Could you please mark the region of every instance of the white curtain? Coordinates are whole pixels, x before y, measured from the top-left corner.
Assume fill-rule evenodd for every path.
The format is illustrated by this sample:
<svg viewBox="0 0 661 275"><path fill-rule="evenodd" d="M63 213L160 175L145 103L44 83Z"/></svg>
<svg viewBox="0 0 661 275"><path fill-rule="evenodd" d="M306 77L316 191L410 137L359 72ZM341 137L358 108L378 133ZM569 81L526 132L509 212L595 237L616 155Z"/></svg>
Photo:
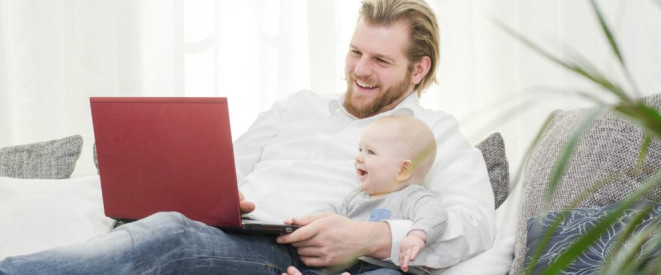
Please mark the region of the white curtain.
<svg viewBox="0 0 661 275"><path fill-rule="evenodd" d="M274 102L302 89L311 89L320 93L344 92L343 68L344 57L354 26L360 1L248 0L233 1L217 0L0 0L0 147L48 140L75 134L83 135L85 142L75 175L95 173L91 157L93 139L89 102L89 96L224 96L229 98L233 132L235 138L246 129L258 114ZM509 157L515 167L534 133L551 109L588 106L575 97L539 95L533 96L535 105L525 104L526 94L551 87L596 89L535 54L496 27L493 20L500 20L553 52L564 55L563 47L570 46L607 74L622 79L619 68L601 32L588 0L429 0L441 25L441 65L439 69L439 84L429 89L423 96L423 104L430 108L444 110L456 116L469 140L474 144L492 132L501 132L505 138ZM621 47L625 58L642 94L658 93L661 85L661 4L658 0L597 0Z"/></svg>

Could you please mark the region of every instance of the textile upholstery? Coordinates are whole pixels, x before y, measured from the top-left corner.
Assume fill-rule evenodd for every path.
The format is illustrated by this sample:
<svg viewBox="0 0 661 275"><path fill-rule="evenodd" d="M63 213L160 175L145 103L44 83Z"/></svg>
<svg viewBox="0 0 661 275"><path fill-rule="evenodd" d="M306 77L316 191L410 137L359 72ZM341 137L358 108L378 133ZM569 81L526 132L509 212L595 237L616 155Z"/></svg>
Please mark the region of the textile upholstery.
<svg viewBox="0 0 661 275"><path fill-rule="evenodd" d="M77 161L80 155L83 142L82 136L78 135L74 135L65 138L43 142L5 147L0 149L0 176L5 177L28 179L61 179L70 177L75 167Z"/></svg>
<svg viewBox="0 0 661 275"><path fill-rule="evenodd" d="M623 260L619 257L609 258L609 253L615 249L615 245L623 234L628 234L626 231L632 220L648 206L652 207L651 212L635 225L630 237L644 239L651 239L651 241L643 242L642 249L635 254L638 262L649 260L661 255L661 246L653 241L661 238L661 232L653 232L656 223L661 217L661 204L655 204L649 201L643 201L626 210L624 214L601 235L598 241L594 242L579 255L577 259L563 271L570 274L599 274L601 266L608 261L616 261ZM567 249L571 246L573 241L590 231L599 221L619 207L619 203L600 208L573 209L563 216L561 211L554 211L528 220L528 231L527 249L524 267L531 262L534 254L541 243L544 236L558 218L562 216L562 223L554 230L547 246L542 249L542 253L532 273L539 274L554 261ZM622 247L623 251L635 249L634 245L630 242L625 242Z"/></svg>
<svg viewBox="0 0 661 275"><path fill-rule="evenodd" d="M504 144L501 134L496 132L492 134L484 140L477 144L476 147L482 152L487 168L494 195L495 203L495 209L497 209L505 200L508 196L509 192L509 165L506 157Z"/></svg>
<svg viewBox="0 0 661 275"><path fill-rule="evenodd" d="M531 154L525 167L521 208L515 243L515 257L509 274L521 274L523 270L523 262L525 255L527 234L526 227L528 219L546 212L564 209L589 187L601 180L612 178L608 183L586 198L575 207L580 208L603 207L617 202L630 194L661 167L661 140L654 138L650 143L642 172L638 173L636 169L638 158L644 139L644 133L638 126L611 111L597 117L592 125L583 135L576 146L556 191L547 208L543 204L545 191L555 167L556 161L579 125L587 118L593 109L580 109L567 111L556 111L552 113L553 119ZM642 99L657 110L661 109L661 93ZM647 194L645 199L657 201L661 198L661 188L656 188Z"/></svg>

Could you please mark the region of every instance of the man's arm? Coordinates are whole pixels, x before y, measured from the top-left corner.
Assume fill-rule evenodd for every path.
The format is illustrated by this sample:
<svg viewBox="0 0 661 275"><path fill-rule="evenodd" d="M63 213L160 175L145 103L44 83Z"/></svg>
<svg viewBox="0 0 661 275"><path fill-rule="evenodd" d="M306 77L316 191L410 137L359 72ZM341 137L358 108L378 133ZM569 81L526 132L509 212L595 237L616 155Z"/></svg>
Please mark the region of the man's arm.
<svg viewBox="0 0 661 275"><path fill-rule="evenodd" d="M391 248L391 235L389 225L384 222L366 222L354 221L343 216L329 213L324 213L295 218L294 223L305 226L290 234L277 237L277 243L289 243L296 247L302 261L309 266L329 266L347 263L361 256L369 256L374 258L381 259L389 257Z"/></svg>

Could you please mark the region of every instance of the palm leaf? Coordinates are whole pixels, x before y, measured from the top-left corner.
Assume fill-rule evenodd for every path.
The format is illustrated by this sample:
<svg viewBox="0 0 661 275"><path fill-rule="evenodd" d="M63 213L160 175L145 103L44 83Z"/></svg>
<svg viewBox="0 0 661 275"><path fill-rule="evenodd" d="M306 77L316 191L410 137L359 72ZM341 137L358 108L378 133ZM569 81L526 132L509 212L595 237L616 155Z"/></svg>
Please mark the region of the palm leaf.
<svg viewBox="0 0 661 275"><path fill-rule="evenodd" d="M506 32L527 46L531 49L554 63L590 80L599 86L610 92L621 100L627 102L631 102L632 100L624 91L621 86L611 81L601 73L590 69L595 67L585 61L566 61L555 56L509 27L495 18L493 22Z"/></svg>
<svg viewBox="0 0 661 275"><path fill-rule="evenodd" d="M646 133L645 136L637 161L636 169L637 167L638 172L642 171L642 170L644 166L644 162L647 156L648 151L651 140L650 136Z"/></svg>
<svg viewBox="0 0 661 275"><path fill-rule="evenodd" d="M625 243L631 239L630 237L634 232L636 228L654 209L654 204L648 204L642 211L638 212L625 228L612 246L614 248L605 260L606 265L602 269L602 274L631 274L632 272L621 273L632 267L627 265L627 263L634 262L640 253L644 242L649 240L646 238L638 238L632 245L628 246L634 249L625 249ZM650 235L645 232L640 232L640 235ZM654 229L659 225L657 224L651 228ZM620 259L615 259L618 255Z"/></svg>
<svg viewBox="0 0 661 275"><path fill-rule="evenodd" d="M661 138L661 116L658 111L652 108L646 104L642 102L638 102L631 105L622 103L615 107L615 110L630 120L638 124L649 134L658 138Z"/></svg>
<svg viewBox="0 0 661 275"><path fill-rule="evenodd" d="M612 50L622 66L626 67L625 63L618 46L615 40L613 35L605 21L602 13L596 2L594 0L590 0L592 7L596 14L598 18L601 28L605 35L608 40Z"/></svg>
<svg viewBox="0 0 661 275"><path fill-rule="evenodd" d="M621 66L623 71L629 82L632 85L634 93L637 95L639 95L638 89L636 84L628 70L617 43L616 42L613 34L608 26L600 9L595 0L590 0L593 9L598 18L601 28L604 34L608 40L610 46L614 54L617 58Z"/></svg>
<svg viewBox="0 0 661 275"><path fill-rule="evenodd" d="M630 246L634 249L625 249L619 248L617 252L621 253L622 257L622 265L614 264L610 270L606 270L603 272L609 272L613 274L655 274L649 271L651 269L658 269L659 265L658 255L654 256L655 250L661 248L661 239L653 237L661 235L661 229L659 220L650 227L640 232L636 238L629 238ZM656 261L653 257L657 258Z"/></svg>

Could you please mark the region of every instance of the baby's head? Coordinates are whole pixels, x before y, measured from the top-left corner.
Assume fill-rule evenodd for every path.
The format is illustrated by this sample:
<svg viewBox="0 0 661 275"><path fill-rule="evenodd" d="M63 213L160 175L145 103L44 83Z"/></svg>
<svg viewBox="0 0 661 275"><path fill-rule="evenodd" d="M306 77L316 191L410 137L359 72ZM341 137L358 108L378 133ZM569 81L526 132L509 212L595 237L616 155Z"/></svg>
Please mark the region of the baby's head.
<svg viewBox="0 0 661 275"><path fill-rule="evenodd" d="M399 190L413 183L421 183L434 162L436 151L436 145L433 133L426 123L412 116L388 116L377 119L367 128L361 137L359 145L359 151L355 159L355 166L359 179L360 187L367 193L371 195L380 195Z"/></svg>

